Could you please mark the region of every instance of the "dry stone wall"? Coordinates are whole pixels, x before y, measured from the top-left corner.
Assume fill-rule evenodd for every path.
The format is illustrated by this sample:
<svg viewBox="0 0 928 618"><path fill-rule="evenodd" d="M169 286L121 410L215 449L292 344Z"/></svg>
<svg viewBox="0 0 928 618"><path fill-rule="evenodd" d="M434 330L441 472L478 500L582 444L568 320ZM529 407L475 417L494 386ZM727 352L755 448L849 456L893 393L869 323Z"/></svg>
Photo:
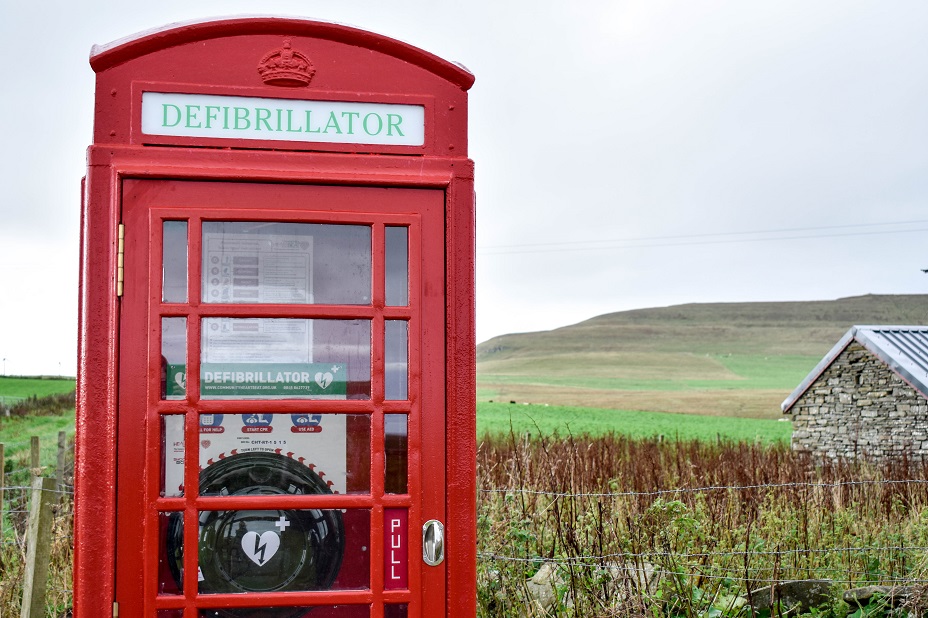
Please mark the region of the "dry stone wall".
<svg viewBox="0 0 928 618"><path fill-rule="evenodd" d="M790 410L793 422L792 448L832 459L866 457L878 460L901 456L928 458L928 400L861 344L853 340L849 345L808 389Z"/></svg>

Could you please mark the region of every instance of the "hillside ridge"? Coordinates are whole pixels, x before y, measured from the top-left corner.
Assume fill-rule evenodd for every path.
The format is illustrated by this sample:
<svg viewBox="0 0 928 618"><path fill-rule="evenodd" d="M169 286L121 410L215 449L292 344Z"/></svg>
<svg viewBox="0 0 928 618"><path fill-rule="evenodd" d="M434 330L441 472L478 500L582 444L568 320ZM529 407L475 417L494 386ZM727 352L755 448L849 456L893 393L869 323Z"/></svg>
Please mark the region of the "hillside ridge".
<svg viewBox="0 0 928 618"><path fill-rule="evenodd" d="M549 356L553 354L629 351L633 350L722 354L735 352L809 355L824 354L852 325L869 324L905 325L928 324L928 295L879 295L870 294L833 300L717 303L694 303L616 312L596 316L578 323L550 330L497 336L479 344L477 350L478 363L516 356Z"/></svg>

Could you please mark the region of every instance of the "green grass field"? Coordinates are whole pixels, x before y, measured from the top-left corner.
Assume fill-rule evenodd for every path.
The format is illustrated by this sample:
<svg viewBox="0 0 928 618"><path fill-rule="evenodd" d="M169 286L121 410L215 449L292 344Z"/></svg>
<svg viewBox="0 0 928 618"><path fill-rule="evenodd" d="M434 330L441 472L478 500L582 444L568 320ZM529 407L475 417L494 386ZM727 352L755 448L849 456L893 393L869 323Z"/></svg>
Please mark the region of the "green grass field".
<svg viewBox="0 0 928 618"><path fill-rule="evenodd" d="M75 380L69 378L9 377L0 377L0 397L30 397L34 396L41 397L53 394L67 393L75 389Z"/></svg>
<svg viewBox="0 0 928 618"><path fill-rule="evenodd" d="M0 424L0 444L4 445L5 458L12 461L11 468L15 470L29 466L29 461L32 436L38 436L40 445L40 466L53 468L57 462L57 436L60 431L65 431L69 439L73 439L75 431L75 416L73 410L63 416L32 416L3 418Z"/></svg>
<svg viewBox="0 0 928 618"><path fill-rule="evenodd" d="M613 433L638 438L647 438L662 435L669 439L692 440L722 440L770 443L788 443L792 432L792 423L776 420L716 417L641 411L613 410L580 407L477 402L477 436L506 434L512 431L519 435L585 435L598 436Z"/></svg>
<svg viewBox="0 0 928 618"><path fill-rule="evenodd" d="M11 462L12 470L28 466L32 436L38 436L40 441L40 462L42 466L55 466L57 458L57 436L60 431L65 431L70 440L75 432L75 421L74 410L63 416L52 416L0 417L0 441L4 446L4 457ZM41 398L49 395L69 393L75 389L75 379L48 378L0 377L0 396L5 397L25 398L35 396Z"/></svg>

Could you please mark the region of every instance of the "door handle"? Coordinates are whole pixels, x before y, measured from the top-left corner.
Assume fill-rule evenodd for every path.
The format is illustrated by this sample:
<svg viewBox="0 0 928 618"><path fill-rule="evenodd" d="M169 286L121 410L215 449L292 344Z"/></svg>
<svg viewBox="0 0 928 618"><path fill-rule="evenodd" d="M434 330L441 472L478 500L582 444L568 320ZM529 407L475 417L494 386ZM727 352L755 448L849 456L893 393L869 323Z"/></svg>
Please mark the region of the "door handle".
<svg viewBox="0 0 928 618"><path fill-rule="evenodd" d="M444 556L444 526L439 520L430 520L423 525L422 532L422 543L423 561L430 566L437 566L442 563Z"/></svg>

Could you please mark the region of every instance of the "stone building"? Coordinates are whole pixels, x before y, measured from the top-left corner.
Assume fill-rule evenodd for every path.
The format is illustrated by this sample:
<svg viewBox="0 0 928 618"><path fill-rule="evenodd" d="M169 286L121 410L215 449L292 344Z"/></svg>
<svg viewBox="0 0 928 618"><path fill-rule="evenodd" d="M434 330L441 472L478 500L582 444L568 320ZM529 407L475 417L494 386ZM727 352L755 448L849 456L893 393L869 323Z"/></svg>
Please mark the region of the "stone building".
<svg viewBox="0 0 928 618"><path fill-rule="evenodd" d="M920 458L928 457L928 326L853 326L781 405L783 412L791 417L793 423L792 448L834 459L862 457L882 459L903 455Z"/></svg>

